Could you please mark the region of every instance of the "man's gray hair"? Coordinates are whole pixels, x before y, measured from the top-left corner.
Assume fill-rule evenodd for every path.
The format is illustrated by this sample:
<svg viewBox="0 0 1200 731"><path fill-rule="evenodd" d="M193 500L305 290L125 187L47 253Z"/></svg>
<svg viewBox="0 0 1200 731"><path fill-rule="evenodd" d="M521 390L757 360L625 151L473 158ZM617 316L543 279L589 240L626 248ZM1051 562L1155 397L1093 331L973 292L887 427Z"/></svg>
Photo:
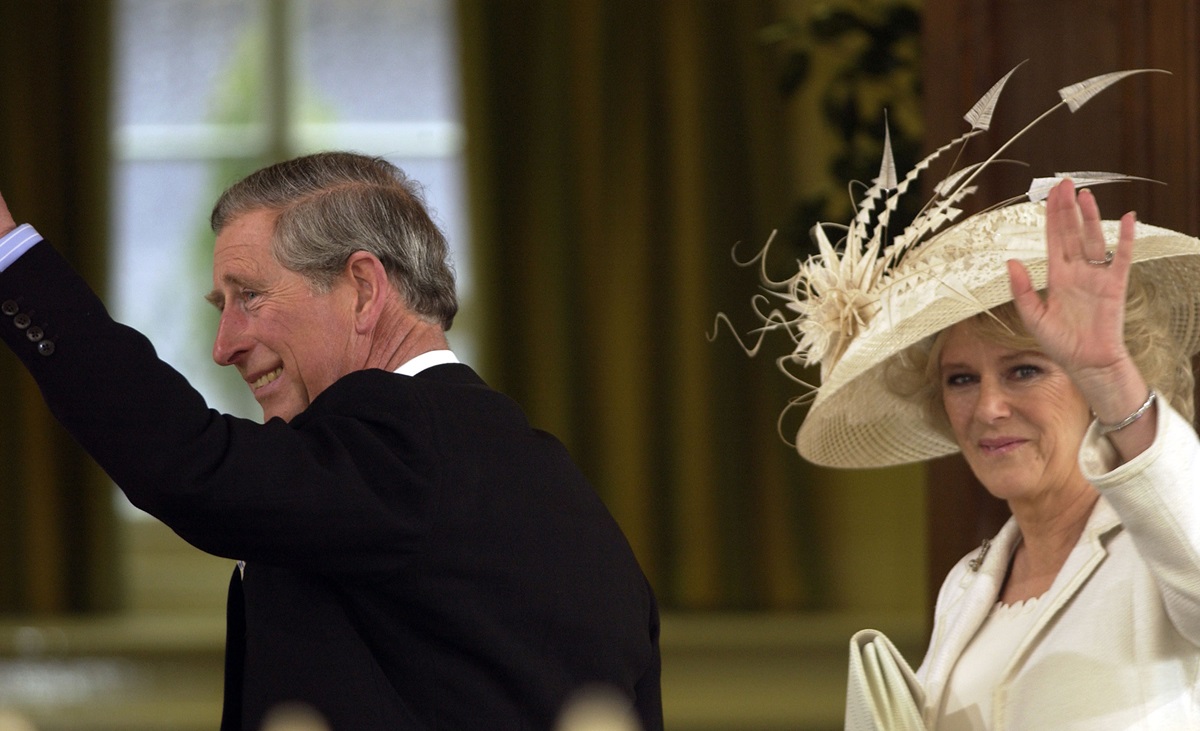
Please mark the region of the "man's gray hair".
<svg viewBox="0 0 1200 731"><path fill-rule="evenodd" d="M237 217L258 210L277 211L272 253L281 265L308 278L318 291L327 291L355 251L366 251L378 257L410 309L449 330L458 308L453 270L445 237L431 219L417 184L385 159L347 152L323 152L278 163L257 171L229 187L216 202L211 217L211 228L216 234Z"/></svg>

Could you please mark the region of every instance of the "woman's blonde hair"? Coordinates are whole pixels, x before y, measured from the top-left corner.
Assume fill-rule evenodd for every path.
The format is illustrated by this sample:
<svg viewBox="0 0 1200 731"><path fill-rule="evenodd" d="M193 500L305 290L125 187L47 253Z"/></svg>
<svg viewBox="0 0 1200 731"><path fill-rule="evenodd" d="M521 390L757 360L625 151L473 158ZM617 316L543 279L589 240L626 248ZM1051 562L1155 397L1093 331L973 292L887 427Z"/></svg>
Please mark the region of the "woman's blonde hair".
<svg viewBox="0 0 1200 731"><path fill-rule="evenodd" d="M1126 345L1136 366L1153 389L1190 422L1194 419L1194 380L1190 358L1169 334L1167 310L1159 298L1152 282L1138 274L1135 267L1130 277L1127 297L1124 328ZM885 368L885 384L894 394L920 404L929 423L949 438L953 438L942 401L940 354L947 329L904 350L891 359ZM980 336L1005 347L1017 349L1038 349L1037 343L1024 327L1012 301L966 320Z"/></svg>

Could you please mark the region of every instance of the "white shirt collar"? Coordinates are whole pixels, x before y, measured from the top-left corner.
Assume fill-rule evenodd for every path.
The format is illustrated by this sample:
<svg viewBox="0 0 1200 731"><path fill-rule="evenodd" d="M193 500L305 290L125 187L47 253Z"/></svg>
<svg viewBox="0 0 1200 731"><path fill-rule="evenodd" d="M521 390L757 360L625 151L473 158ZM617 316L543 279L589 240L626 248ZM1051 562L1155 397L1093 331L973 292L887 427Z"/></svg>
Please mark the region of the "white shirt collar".
<svg viewBox="0 0 1200 731"><path fill-rule="evenodd" d="M438 365L460 362L452 351L443 349L425 352L407 361L397 368L394 372L401 375L413 376L428 368Z"/></svg>

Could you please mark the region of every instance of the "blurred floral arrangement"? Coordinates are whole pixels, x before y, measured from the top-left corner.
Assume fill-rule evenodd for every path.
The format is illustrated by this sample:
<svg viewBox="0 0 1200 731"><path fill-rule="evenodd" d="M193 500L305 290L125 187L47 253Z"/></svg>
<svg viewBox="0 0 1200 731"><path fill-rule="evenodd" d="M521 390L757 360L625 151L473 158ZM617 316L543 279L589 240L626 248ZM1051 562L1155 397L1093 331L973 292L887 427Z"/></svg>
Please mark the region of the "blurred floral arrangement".
<svg viewBox="0 0 1200 731"><path fill-rule="evenodd" d="M761 29L760 40L778 52L780 71L778 89L790 101L804 95L816 108L825 127L840 145L829 154L821 186L797 200L789 219L780 227L779 238L797 243L805 255L817 250L808 233L814 222L848 220L854 216L844 184L851 180L869 180L876 175L883 152L886 122L897 167L909 169L921 157L920 68L920 6L918 0L827 0L787 4L796 14ZM899 221L909 220L917 210L895 212Z"/></svg>

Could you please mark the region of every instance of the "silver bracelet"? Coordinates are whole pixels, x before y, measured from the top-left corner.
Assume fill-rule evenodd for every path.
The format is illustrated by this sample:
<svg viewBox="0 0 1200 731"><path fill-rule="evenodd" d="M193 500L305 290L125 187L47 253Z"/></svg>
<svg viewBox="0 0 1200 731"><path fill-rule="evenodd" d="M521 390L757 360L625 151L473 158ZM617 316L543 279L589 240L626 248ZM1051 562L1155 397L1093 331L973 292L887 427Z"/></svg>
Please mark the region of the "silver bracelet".
<svg viewBox="0 0 1200 731"><path fill-rule="evenodd" d="M1156 391L1151 390L1144 403L1135 411L1118 423L1114 424L1107 424L1097 421L1100 435L1105 435L1123 429L1136 421L1140 418L1150 409L1157 397Z"/></svg>

